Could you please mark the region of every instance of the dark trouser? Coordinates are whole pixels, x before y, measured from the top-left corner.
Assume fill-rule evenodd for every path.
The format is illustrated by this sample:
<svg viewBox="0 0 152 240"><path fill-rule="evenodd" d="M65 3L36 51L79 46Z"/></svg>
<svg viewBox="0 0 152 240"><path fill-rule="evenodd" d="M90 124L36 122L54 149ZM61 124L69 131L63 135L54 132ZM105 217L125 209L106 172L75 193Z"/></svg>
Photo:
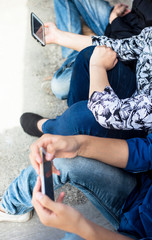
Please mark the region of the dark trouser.
<svg viewBox="0 0 152 240"><path fill-rule="evenodd" d="M117 138L121 138L126 139L134 137L145 137L145 132L139 131L128 130L128 131L106 129L99 125L96 121L92 113L87 107L89 88L89 61L93 51L94 47L92 46L87 48L80 52L75 62L71 82L70 89L68 97L68 104L69 108L60 116L55 119L50 119L43 124L42 129L44 133L58 134L65 135L70 135L83 134L104 137ZM135 72L131 70L128 66L119 61L113 70L108 71L108 78L111 86L120 99L129 97L133 94L136 89L136 77Z"/></svg>

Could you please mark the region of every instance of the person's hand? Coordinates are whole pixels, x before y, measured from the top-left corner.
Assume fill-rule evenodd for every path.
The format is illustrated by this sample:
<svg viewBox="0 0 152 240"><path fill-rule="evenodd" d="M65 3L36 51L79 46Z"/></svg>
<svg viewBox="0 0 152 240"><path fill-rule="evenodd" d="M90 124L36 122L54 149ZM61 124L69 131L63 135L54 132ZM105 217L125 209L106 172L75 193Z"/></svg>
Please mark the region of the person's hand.
<svg viewBox="0 0 152 240"><path fill-rule="evenodd" d="M55 44L57 39L57 34L59 30L56 26L56 24L51 22L47 23L44 23L45 31L45 40L46 44Z"/></svg>
<svg viewBox="0 0 152 240"><path fill-rule="evenodd" d="M29 155L32 164L34 168L38 174L40 173L40 169L39 165L42 161L39 150L41 146L42 147L46 150L46 160L48 160L49 161L54 159L55 158L73 158L77 156L77 153L80 147L78 142L77 142L75 137L71 136L63 136L57 135L45 134L30 146L30 151L31 149L30 156ZM60 172L53 166L53 172L57 174L58 175L60 175Z"/></svg>
<svg viewBox="0 0 152 240"><path fill-rule="evenodd" d="M38 177L36 185L34 189L33 194L32 202L35 209L39 217L41 222L45 225L50 227L54 227L62 230L75 233L79 233L83 227L83 221L84 217L77 211L71 207L64 204L62 202L64 198L64 194L62 191L59 196L56 202L53 201L48 197L40 192L41 186L41 184L40 177Z"/></svg>
<svg viewBox="0 0 152 240"><path fill-rule="evenodd" d="M116 65L118 60L117 59L117 53L112 50L111 48L104 46L96 46L94 50L92 55L90 59L90 67L94 66L98 67L103 68L107 71L111 69Z"/></svg>
<svg viewBox="0 0 152 240"><path fill-rule="evenodd" d="M129 13L131 11L128 9L128 5L124 4L123 4L119 3L121 4L116 4L113 10L110 15L109 20L110 25L114 19L118 17L122 17Z"/></svg>

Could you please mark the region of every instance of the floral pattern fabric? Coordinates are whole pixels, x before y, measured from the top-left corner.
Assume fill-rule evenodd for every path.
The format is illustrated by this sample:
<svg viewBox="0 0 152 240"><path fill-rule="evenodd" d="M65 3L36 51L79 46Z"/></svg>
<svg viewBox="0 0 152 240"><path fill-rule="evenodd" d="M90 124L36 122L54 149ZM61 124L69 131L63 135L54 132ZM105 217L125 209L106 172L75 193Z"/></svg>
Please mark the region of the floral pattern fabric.
<svg viewBox="0 0 152 240"><path fill-rule="evenodd" d="M136 72L137 86L137 90L134 95L130 98L124 99L119 99L117 95L114 92L111 87L106 87L103 92L94 92L88 102L88 108L91 110L99 124L106 128L117 129L131 130L132 129L145 130L152 131L152 27L148 27L143 30L138 36L134 36L130 38L117 40L110 39L104 36L93 36L92 41L94 45L105 45L112 48L117 54L121 61L128 61L132 60L137 59Z"/></svg>

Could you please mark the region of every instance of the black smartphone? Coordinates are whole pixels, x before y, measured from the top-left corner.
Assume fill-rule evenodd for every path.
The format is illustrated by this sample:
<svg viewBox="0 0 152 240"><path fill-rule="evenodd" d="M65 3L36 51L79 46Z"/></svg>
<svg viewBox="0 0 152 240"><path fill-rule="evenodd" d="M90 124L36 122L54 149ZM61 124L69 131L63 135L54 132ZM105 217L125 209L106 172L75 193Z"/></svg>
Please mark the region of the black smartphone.
<svg viewBox="0 0 152 240"><path fill-rule="evenodd" d="M53 184L52 167L52 162L50 161L46 161L45 154L46 156L46 153L44 149L42 148L40 148L40 152L42 159L42 163L40 165L40 169L41 185L41 191L42 193L47 195L47 196L53 200L54 200L54 189Z"/></svg>
<svg viewBox="0 0 152 240"><path fill-rule="evenodd" d="M40 42L42 46L43 46L47 45L45 43L45 30L43 22L32 12L31 15L31 33L34 38L35 39L39 42Z"/></svg>

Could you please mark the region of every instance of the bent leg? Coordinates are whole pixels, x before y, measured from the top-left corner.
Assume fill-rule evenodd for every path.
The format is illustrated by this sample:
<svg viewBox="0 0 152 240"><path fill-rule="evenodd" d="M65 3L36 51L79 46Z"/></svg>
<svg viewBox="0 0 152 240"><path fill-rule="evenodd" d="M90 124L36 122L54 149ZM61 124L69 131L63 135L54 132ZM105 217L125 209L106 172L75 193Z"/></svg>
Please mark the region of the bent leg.
<svg viewBox="0 0 152 240"><path fill-rule="evenodd" d="M60 170L61 176L53 175L54 179L54 190L62 186L68 182L82 191L86 196L94 205L114 226L116 228L118 227L120 219L120 211L123 204L126 199L135 186L136 184L136 179L135 175L126 172L118 168L113 167L92 159L77 157L73 159L54 159L54 164L58 170ZM33 189L36 183L37 175L34 169L31 166L26 169L22 171L21 175L13 181L10 185L8 189L4 194L1 204L3 208L7 213L14 214L22 214L30 211L33 207L31 202Z"/></svg>
<svg viewBox="0 0 152 240"><path fill-rule="evenodd" d="M69 92L69 89L71 77L73 66L73 64L78 54L78 52L68 48L62 47L62 54L63 58L67 58L67 59L54 75L51 81L51 88L53 93L57 98L62 99L66 99ZM61 30L63 31L70 32L78 34L81 34L81 21L80 14L74 2L70 0L54 0L54 8L55 10L57 27Z"/></svg>
<svg viewBox="0 0 152 240"><path fill-rule="evenodd" d="M9 187L5 192L2 199L1 204L2 207L6 213L13 214L23 214L32 210L33 208L32 201L31 203L33 189L35 185L37 178L37 174L31 165L28 168L24 169L18 177L11 183Z"/></svg>
<svg viewBox="0 0 152 240"><path fill-rule="evenodd" d="M78 0L73 0L82 17L91 30L97 35L103 35L107 26L109 22L109 18L110 14L112 8L108 1L100 0L82 0L76 1Z"/></svg>
<svg viewBox="0 0 152 240"><path fill-rule="evenodd" d="M61 30L78 34L81 34L81 17L82 17L91 30L97 35L103 35L107 26L109 22L109 18L110 14L112 8L108 2L103 0L78 0L80 1L74 0L54 0L54 6L56 18L57 27ZM67 57L72 51L73 50L63 47L62 48L62 53L63 57Z"/></svg>
<svg viewBox="0 0 152 240"><path fill-rule="evenodd" d="M85 21L92 30L97 35L103 35L106 27L108 23L111 7L108 2L101 0L85 0L81 1L73 0L54 0L54 4L56 16L56 20L58 28L65 31L81 34L81 23L80 14L84 19ZM69 91L71 77L73 68L73 64L78 54L78 52L72 50L67 48L62 47L62 53L63 57L67 57L67 59L61 67L54 75L51 82L51 87L52 91L57 98L62 99L66 99L68 95Z"/></svg>
<svg viewBox="0 0 152 240"><path fill-rule="evenodd" d="M82 101L74 104L70 107L60 116L55 119L50 119L45 122L42 126L42 129L43 133L47 133L61 135L77 135L79 134L96 136L113 138L128 139L134 137L144 137L147 135L142 131L131 131L115 130L103 128L95 119L92 113L88 108L87 105L88 101Z"/></svg>
<svg viewBox="0 0 152 240"><path fill-rule="evenodd" d="M68 57L67 59L63 64L55 73L51 81L51 88L53 93L57 98L62 99L62 100L67 98L69 92L71 77L74 63L76 58L78 54L78 52L77 51L73 51Z"/></svg>
<svg viewBox="0 0 152 240"><path fill-rule="evenodd" d="M56 18L56 23L58 28L63 31L70 32L78 34L81 34L81 21L80 14L74 2L70 0L54 0L54 6ZM62 54L63 58L65 58L69 56L69 54L71 54L73 50L68 48L62 47Z"/></svg>
<svg viewBox="0 0 152 240"><path fill-rule="evenodd" d="M116 229L118 228L120 219L120 211L124 202L130 193L136 185L136 176L132 174L126 172L118 168L113 167L98 161L92 159L77 157L73 159L55 159L54 164L61 172L61 176L54 175L54 180L55 188L57 188L68 181L72 185L76 187L83 192L86 196L101 213L106 217L109 222L111 222Z"/></svg>

